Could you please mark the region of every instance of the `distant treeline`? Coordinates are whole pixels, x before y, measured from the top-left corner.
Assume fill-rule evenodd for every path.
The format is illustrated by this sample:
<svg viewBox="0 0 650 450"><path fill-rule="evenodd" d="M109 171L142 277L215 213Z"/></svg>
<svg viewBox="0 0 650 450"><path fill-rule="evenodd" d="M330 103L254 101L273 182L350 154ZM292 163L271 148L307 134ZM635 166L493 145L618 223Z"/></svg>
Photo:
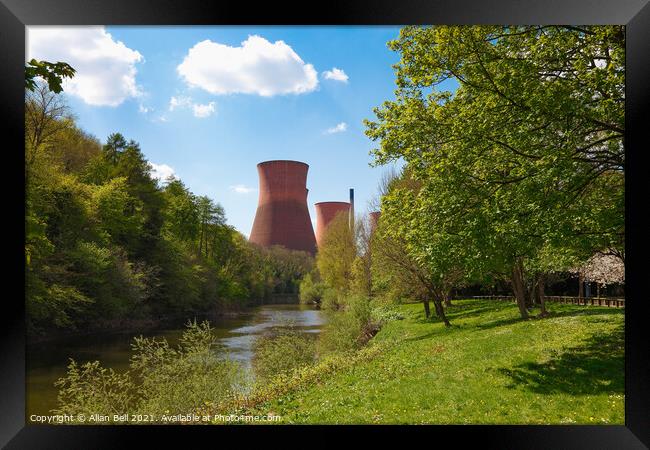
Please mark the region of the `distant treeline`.
<svg viewBox="0 0 650 450"><path fill-rule="evenodd" d="M179 179L171 178L161 183L152 177L150 166L137 143L117 133L110 135L104 145L78 127L62 99L42 85L26 94L26 300L29 331L35 333L63 329L91 329L125 320L152 319L218 311L261 301L276 294L297 293L297 281L312 268L311 255L282 248L263 249L249 243L245 237L227 224L224 208L208 197L195 195Z"/></svg>

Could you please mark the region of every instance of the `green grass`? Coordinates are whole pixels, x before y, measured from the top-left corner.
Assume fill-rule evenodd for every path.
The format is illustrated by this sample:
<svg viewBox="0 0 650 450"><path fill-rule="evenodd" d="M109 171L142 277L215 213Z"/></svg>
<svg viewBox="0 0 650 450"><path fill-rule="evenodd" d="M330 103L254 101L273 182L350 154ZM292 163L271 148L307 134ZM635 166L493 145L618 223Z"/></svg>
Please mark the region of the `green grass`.
<svg viewBox="0 0 650 450"><path fill-rule="evenodd" d="M368 345L380 348L369 358L361 358L348 365L342 364L335 370L288 389L269 400L246 409L250 413L272 413L283 417L282 423L379 423L484 424L624 424L624 311L620 309L550 304L551 317L522 321L514 304L503 302L467 300L456 301L447 314L454 327L447 329L436 318L425 320L421 304L401 305L400 310L406 319L388 322Z"/></svg>

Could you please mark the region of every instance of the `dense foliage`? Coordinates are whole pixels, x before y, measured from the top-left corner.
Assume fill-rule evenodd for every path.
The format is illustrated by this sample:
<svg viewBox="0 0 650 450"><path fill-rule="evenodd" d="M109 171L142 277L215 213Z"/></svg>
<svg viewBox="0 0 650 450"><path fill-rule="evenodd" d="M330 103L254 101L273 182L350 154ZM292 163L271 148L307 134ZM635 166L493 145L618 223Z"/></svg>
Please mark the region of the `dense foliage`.
<svg viewBox="0 0 650 450"><path fill-rule="evenodd" d="M59 392L57 414L67 414L77 419L81 413L89 417L93 414L131 414L155 417L160 420L161 415L187 414L208 402L219 402L233 395L239 387L243 385L244 373L238 364L219 357L212 348L214 337L208 323L189 322L178 347L172 347L165 339L139 338L134 339L130 370L126 372L116 372L112 369L102 367L99 361L89 362L79 365L72 359L66 376L56 382Z"/></svg>
<svg viewBox="0 0 650 450"><path fill-rule="evenodd" d="M193 194L179 179L157 180L151 177L151 169L138 144L117 133L110 135L104 145L78 127L62 99L39 84L26 98L26 229L27 307L30 332L84 327L90 329L129 319L176 317L181 321L193 315L262 301L276 294L298 294L298 280L312 269L312 256L279 248L262 249L248 243L246 238L226 223L225 210L210 198Z"/></svg>
<svg viewBox="0 0 650 450"><path fill-rule="evenodd" d="M296 329L289 324L283 324L283 326L273 328L257 337L253 345L253 367L257 384L262 384L268 382L277 377L289 374L295 369L308 366L314 363L316 359L316 335L302 332Z"/></svg>
<svg viewBox="0 0 650 450"><path fill-rule="evenodd" d="M417 187L395 188L382 198L382 221L388 222L387 232L405 243L408 255L439 278L458 268L466 279L485 283L492 276L509 280L524 318L531 298L540 298L544 313L543 292L545 274L568 269L604 249L624 260L624 135L625 37L623 26L587 27L537 26L510 27L486 26L405 27L389 46L402 56L396 67L396 99L375 110L378 119L366 122L368 136L380 144L374 151L376 165L396 160L406 161L406 175L417 183ZM455 92L445 90L440 86L450 80L459 85Z"/></svg>

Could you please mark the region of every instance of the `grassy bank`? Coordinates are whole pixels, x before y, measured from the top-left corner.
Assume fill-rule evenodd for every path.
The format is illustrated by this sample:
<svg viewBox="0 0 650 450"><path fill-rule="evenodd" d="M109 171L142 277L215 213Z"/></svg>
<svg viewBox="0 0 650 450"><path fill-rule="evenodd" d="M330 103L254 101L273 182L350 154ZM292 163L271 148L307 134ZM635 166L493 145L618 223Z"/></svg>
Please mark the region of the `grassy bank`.
<svg viewBox="0 0 650 450"><path fill-rule="evenodd" d="M326 363L309 368L290 380L284 380L254 401L249 402L238 412L281 415L284 423L420 423L445 424L481 423L489 424L624 424L624 311L620 309L551 304L549 318L522 321L514 304L505 302L466 300L454 302L447 315L454 326L448 330L436 318L425 320L421 304L403 305L399 308L405 319L388 322L363 351L364 357L343 358L336 364Z"/></svg>

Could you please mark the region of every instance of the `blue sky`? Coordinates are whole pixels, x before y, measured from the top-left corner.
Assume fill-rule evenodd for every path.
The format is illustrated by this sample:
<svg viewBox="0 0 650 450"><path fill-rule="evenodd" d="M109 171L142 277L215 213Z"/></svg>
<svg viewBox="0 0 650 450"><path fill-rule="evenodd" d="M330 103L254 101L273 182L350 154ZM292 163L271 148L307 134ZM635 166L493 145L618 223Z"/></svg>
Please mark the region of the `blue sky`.
<svg viewBox="0 0 650 450"><path fill-rule="evenodd" d="M299 160L309 164L308 185L310 214L315 221L314 203L322 201L347 201L349 187L355 188L355 204L357 212L365 212L368 201L375 193L384 168L371 168L369 152L374 145L364 134L363 118L374 118L373 108L394 97L394 74L392 65L399 61L399 55L389 50L385 44L398 36L399 28L395 27L122 27L64 28L29 27L27 56L39 59L69 61L77 70L77 81L64 85L68 102L81 127L104 142L110 133L117 132L138 142L147 159L160 167L161 173L172 171L197 195L207 195L224 206L228 222L246 235L250 233L257 203L257 162L275 159Z"/></svg>

